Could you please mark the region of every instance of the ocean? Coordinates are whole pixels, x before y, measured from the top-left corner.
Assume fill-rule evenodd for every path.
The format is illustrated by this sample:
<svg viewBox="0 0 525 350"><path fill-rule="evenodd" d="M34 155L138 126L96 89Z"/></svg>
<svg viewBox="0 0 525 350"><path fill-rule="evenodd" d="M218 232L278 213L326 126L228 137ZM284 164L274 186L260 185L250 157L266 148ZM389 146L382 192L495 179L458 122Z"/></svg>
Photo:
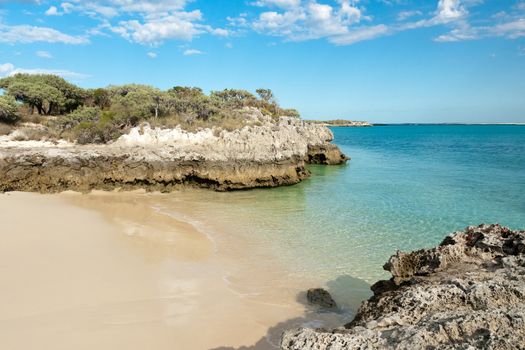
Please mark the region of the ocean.
<svg viewBox="0 0 525 350"><path fill-rule="evenodd" d="M337 289L348 289L350 283L362 298L368 295L368 286L379 279L390 277L381 267L396 250L408 251L437 245L451 232L482 223L499 223L515 229L525 229L525 126L499 125L395 125L366 128L333 128L336 144L352 159L346 166L309 166L313 176L300 184L288 187L224 193L190 191L172 194L170 201L191 214L190 220L209 232L219 250L235 250L238 242L242 240L242 254L247 275L256 276L259 269L268 269L268 261L277 262L286 269L281 280L253 286L253 290L246 290L247 282L239 283L247 294L264 292L263 288L273 288L281 283L310 279L333 288L337 295Z"/></svg>

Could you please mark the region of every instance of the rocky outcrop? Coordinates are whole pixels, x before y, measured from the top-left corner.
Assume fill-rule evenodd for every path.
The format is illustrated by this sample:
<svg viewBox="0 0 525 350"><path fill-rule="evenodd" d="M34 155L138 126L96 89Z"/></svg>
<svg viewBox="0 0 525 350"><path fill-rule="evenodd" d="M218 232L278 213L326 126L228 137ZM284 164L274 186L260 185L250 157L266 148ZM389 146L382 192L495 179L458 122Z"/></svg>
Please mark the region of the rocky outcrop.
<svg viewBox="0 0 525 350"><path fill-rule="evenodd" d="M346 163L350 158L343 154L337 146L333 144L327 143L316 145L309 145L307 154L305 160L306 162L311 164L332 165L337 165Z"/></svg>
<svg viewBox="0 0 525 350"><path fill-rule="evenodd" d="M497 349L523 349L525 345L525 231L514 231L498 225L479 225L450 235L437 248L406 253L399 252L383 267L392 273L391 280L378 282L373 286L374 296L363 303L356 317L350 324L335 330L309 329L290 330L284 333L281 345L283 349Z"/></svg>
<svg viewBox="0 0 525 350"><path fill-rule="evenodd" d="M323 308L336 308L337 306L336 302L333 299L329 292L324 289L320 288L315 288L307 290L307 299L309 303L315 305L319 306Z"/></svg>
<svg viewBox="0 0 525 350"><path fill-rule="evenodd" d="M252 111L260 125L249 126L233 131L206 129L193 133L179 129L153 129L146 125L132 129L130 133L107 145L79 145L61 141L57 143L34 141L15 141L6 137L0 141L0 191L25 191L54 192L66 190L88 191L94 189L125 189L144 188L150 190L168 191L179 186L195 186L222 191L261 187L271 187L295 184L310 175L305 166L305 161L310 147L325 147L333 138L331 131L324 127L305 123L296 118L281 118L277 123L259 113ZM329 160L336 151L331 147L330 154L325 157Z"/></svg>

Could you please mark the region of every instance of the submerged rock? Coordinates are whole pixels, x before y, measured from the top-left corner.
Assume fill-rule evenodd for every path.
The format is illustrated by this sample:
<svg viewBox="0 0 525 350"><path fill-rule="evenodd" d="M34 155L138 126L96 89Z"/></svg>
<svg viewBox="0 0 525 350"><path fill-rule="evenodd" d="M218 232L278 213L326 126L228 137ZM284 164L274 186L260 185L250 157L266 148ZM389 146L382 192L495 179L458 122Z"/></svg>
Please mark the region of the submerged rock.
<svg viewBox="0 0 525 350"><path fill-rule="evenodd" d="M448 237L436 248L407 253L397 252L384 267L393 274L389 281L381 281L372 286L375 295L363 303L354 320L344 327L330 331L318 329L300 329L287 331L283 334L281 349L486 349L524 349L525 343L525 231L513 231L499 225L482 225L475 227L469 227Z"/></svg>
<svg viewBox="0 0 525 350"><path fill-rule="evenodd" d="M333 299L329 292L321 288L316 288L314 289L309 289L307 292L307 299L310 304L317 305L324 308L336 308L337 306L336 302Z"/></svg>
<svg viewBox="0 0 525 350"><path fill-rule="evenodd" d="M127 189L144 188L150 190L168 191L180 186L196 186L221 191L261 187L271 187L296 184L310 175L304 164L309 148L327 146L334 136L328 128L306 123L296 118L283 117L276 122L254 110L252 114L262 125L249 126L233 131L206 129L193 133L180 129L154 129L146 125L135 128L112 144L106 145L80 145L64 142L55 144L41 141L22 142L13 140L8 137L0 140L0 192L17 191L56 192L66 190L88 191L94 189L110 190L117 188ZM338 147L331 144L331 153Z"/></svg>

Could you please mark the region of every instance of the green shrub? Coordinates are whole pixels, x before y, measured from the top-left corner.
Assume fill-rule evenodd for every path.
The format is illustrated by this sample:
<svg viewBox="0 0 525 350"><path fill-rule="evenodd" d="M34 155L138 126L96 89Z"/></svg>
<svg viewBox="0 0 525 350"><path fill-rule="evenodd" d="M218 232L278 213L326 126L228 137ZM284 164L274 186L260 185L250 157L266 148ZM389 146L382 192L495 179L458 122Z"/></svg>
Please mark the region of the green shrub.
<svg viewBox="0 0 525 350"><path fill-rule="evenodd" d="M72 134L79 144L100 143L107 143L116 139L124 134L125 129L122 125L122 120L116 117L115 113L105 111L100 114L100 118L96 121L82 121L74 128Z"/></svg>
<svg viewBox="0 0 525 350"><path fill-rule="evenodd" d="M11 96L7 95L0 95L0 122L8 123L12 123L16 122L19 118L18 111L18 106L15 99Z"/></svg>
<svg viewBox="0 0 525 350"><path fill-rule="evenodd" d="M59 117L55 120L49 122L49 125L54 128L60 133L70 130L74 128L78 125L83 122L95 122L99 120L101 112L100 108L96 107L82 107L69 114Z"/></svg>
<svg viewBox="0 0 525 350"><path fill-rule="evenodd" d="M75 139L80 143L101 143L113 140L141 122L146 121L155 126L166 127L174 127L178 125L187 130L196 130L200 128L215 127L227 130L232 130L257 123L251 118L247 118L243 108L248 107L257 108L263 113L276 119L281 116L299 117L299 113L295 110L281 109L270 89L256 89L257 96L245 90L231 89L214 91L207 95L200 88L176 86L166 91L160 90L152 86L133 84L86 90L80 88L59 77L51 75L40 75L18 74L13 76L0 79L0 88L4 88L8 96L0 96L0 122L13 123L19 120L45 124L50 135Z"/></svg>

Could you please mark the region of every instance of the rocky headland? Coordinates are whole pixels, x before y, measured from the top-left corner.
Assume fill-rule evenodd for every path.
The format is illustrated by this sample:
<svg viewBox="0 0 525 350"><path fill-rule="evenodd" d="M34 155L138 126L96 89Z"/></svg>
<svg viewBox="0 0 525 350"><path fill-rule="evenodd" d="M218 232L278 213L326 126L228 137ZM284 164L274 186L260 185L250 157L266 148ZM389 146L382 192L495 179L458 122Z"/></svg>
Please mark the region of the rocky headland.
<svg viewBox="0 0 525 350"><path fill-rule="evenodd" d="M335 120L320 121L316 120L310 121L310 122L321 125L325 126L344 127L371 127L375 125L365 121L356 121L340 119Z"/></svg>
<svg viewBox="0 0 525 350"><path fill-rule="evenodd" d="M304 122L297 118L283 117L276 121L253 108L250 112L253 123L240 129L229 131L218 128L207 128L191 133L178 127L170 129L151 128L147 123L135 128L112 143L103 145L81 145L61 140L52 142L38 141L17 141L16 131L11 135L0 137L0 192L15 191L57 192L66 190L87 191L94 189L112 190L116 188L127 189L144 188L148 190L168 191L179 186L195 186L222 191L262 187L271 187L296 184L310 175L304 163L325 164L342 164L348 160L336 146L330 143L333 138L332 132L326 127Z"/></svg>
<svg viewBox="0 0 525 350"><path fill-rule="evenodd" d="M374 295L362 304L354 320L345 326L337 329L299 329L286 331L282 336L281 349L295 350L302 349L467 349L525 349L525 231L514 231L499 225L479 225L450 235L436 248L407 253L397 252L383 267L393 275L390 280L378 282L372 286Z"/></svg>

